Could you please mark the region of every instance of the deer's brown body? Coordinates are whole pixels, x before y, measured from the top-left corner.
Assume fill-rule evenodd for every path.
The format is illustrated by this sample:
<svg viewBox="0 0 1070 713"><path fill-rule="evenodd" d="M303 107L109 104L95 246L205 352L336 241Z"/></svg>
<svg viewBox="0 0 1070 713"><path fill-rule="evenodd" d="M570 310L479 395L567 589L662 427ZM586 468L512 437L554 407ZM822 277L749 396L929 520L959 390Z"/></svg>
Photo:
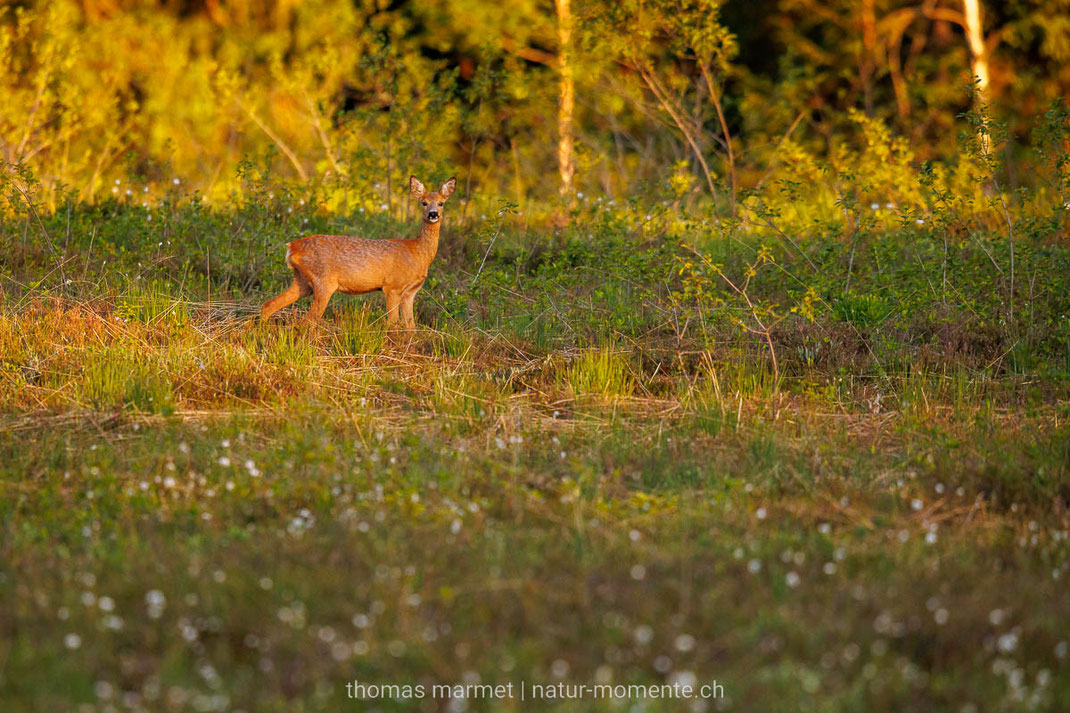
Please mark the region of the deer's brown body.
<svg viewBox="0 0 1070 713"><path fill-rule="evenodd" d="M428 192L420 181L413 176L410 180L410 191L421 201L423 208L422 226L416 238L381 240L339 235L311 235L289 243L286 254L286 264L294 273L293 283L283 293L263 304L260 319L266 320L277 311L308 295L314 296L308 315L309 320L321 317L331 296L338 290L346 294L362 294L382 290L386 303L388 324L397 324L399 310L406 327L415 328L413 308L415 296L426 279L428 268L437 253L442 205L455 189L455 179L451 178L437 192Z"/></svg>

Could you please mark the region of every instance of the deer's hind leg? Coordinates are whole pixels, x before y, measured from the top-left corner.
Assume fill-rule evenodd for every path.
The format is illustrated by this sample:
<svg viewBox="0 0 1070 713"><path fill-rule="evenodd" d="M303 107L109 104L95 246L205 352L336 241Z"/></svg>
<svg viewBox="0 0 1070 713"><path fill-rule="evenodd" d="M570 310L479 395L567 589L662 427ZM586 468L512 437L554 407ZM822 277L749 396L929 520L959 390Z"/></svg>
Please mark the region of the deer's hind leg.
<svg viewBox="0 0 1070 713"><path fill-rule="evenodd" d="M293 281L287 289L277 296L265 302L261 309L260 318L262 322L267 320L276 312L295 302L299 299L313 293L312 289L304 279L296 273Z"/></svg>
<svg viewBox="0 0 1070 713"><path fill-rule="evenodd" d="M321 318L331 297L337 289L337 285L333 282L326 280L316 280L311 285L311 290L313 294L313 301L310 309L306 317L306 321L315 321Z"/></svg>

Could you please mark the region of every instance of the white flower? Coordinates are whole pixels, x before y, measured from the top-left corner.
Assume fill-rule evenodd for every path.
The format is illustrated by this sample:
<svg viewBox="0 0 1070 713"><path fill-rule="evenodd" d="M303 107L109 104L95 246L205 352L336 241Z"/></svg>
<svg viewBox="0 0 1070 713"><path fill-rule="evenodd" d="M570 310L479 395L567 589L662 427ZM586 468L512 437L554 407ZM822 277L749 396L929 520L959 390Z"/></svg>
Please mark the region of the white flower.
<svg viewBox="0 0 1070 713"><path fill-rule="evenodd" d="M999 637L998 642L998 647L1002 652L1007 653L1013 652L1017 648L1018 642L1018 634L1014 632L1010 632Z"/></svg>
<svg viewBox="0 0 1070 713"><path fill-rule="evenodd" d="M695 641L694 637L688 634L681 634L674 640L674 645L676 649L682 652L686 652L692 650L695 645Z"/></svg>

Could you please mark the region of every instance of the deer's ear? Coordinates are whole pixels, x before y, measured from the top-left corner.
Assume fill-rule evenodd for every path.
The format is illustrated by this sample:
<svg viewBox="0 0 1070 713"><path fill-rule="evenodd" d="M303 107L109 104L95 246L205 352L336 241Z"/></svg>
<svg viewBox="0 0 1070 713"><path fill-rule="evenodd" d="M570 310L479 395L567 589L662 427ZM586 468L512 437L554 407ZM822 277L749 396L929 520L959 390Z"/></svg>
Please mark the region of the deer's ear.
<svg viewBox="0 0 1070 713"><path fill-rule="evenodd" d="M456 187L456 177L451 177L442 185L439 192L443 197L444 199L452 195Z"/></svg>
<svg viewBox="0 0 1070 713"><path fill-rule="evenodd" d="M423 196L426 192L425 185L414 176L410 176L410 190L413 195L419 198Z"/></svg>

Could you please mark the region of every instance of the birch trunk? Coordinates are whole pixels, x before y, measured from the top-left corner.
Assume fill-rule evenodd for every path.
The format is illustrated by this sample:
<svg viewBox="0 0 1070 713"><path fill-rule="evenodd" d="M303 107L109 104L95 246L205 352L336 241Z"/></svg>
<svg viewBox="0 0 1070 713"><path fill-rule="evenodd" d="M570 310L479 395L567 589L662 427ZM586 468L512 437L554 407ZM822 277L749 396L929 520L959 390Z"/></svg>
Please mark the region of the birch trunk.
<svg viewBox="0 0 1070 713"><path fill-rule="evenodd" d="M972 73L978 82L979 100L983 103L987 103L989 80L989 71L987 55L984 42L983 21L980 0L963 0L965 29L972 60Z"/></svg>
<svg viewBox="0 0 1070 713"><path fill-rule="evenodd" d="M867 116L873 116L873 77L875 70L876 44L876 16L874 4L874 0L862 0L861 7L862 45L862 55L860 59L860 72L864 97L865 112Z"/></svg>
<svg viewBox="0 0 1070 713"><path fill-rule="evenodd" d="M570 0L555 0L558 27L560 87L558 118L558 136L557 157L560 176L560 192L562 196L571 196L573 192L575 167L573 157L574 80L572 58L572 18Z"/></svg>

